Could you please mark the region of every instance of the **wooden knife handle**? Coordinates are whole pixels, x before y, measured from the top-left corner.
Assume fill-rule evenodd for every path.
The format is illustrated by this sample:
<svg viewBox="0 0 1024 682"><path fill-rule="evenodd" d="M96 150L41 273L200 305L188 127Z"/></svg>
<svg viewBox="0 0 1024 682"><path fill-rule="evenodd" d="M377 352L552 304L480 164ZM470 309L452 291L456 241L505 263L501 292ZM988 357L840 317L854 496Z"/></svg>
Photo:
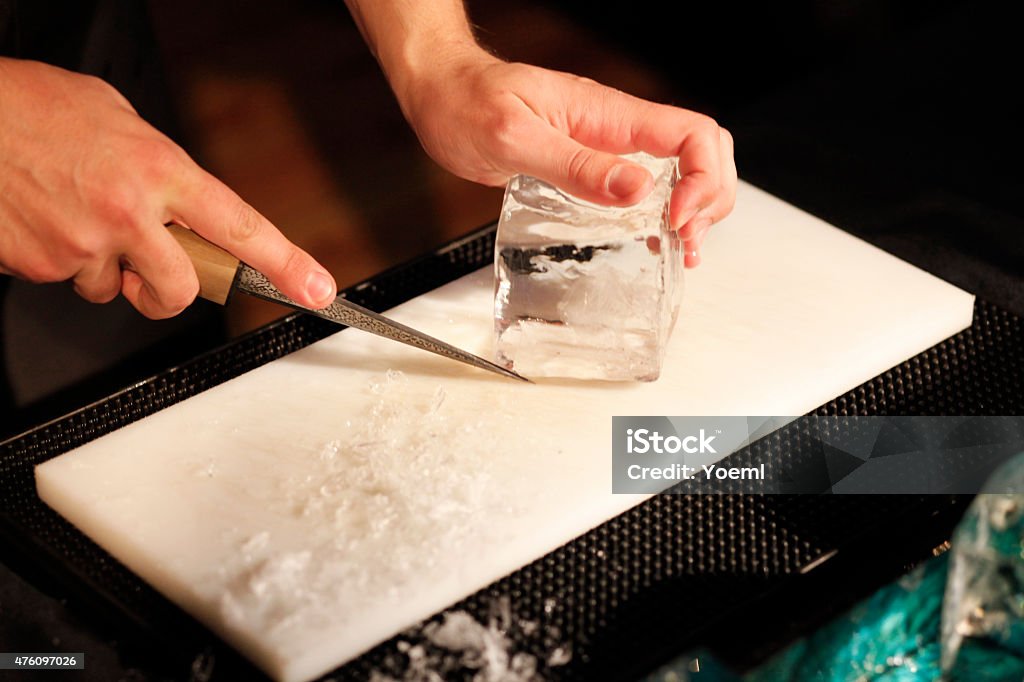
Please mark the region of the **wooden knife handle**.
<svg viewBox="0 0 1024 682"><path fill-rule="evenodd" d="M175 239L183 248L194 266L200 285L200 297L222 305L226 303L234 285L240 263L234 256L188 229L175 224L169 224L167 228Z"/></svg>

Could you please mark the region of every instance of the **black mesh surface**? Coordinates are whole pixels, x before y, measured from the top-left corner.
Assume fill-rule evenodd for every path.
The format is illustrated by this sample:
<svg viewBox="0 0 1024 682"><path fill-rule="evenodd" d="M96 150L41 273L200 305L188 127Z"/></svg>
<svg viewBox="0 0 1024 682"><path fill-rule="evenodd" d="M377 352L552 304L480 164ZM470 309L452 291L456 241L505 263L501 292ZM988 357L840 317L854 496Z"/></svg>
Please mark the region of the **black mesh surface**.
<svg viewBox="0 0 1024 682"><path fill-rule="evenodd" d="M509 630L516 649L538 655L545 680L635 679L676 653L695 646L707 646L738 667L750 665L906 569L947 537L967 500L953 497L666 495L654 497L454 606L485 620L506 600L517 618L536 621L537 630ZM311 316L293 315L221 348L0 445L0 532L24 571L34 571L63 586L149 652L141 657L157 679L188 679L194 666L215 662L208 679L261 679L263 675L50 510L36 496L32 472L34 465L326 336L336 328ZM987 302L977 303L973 327L818 408L822 415L917 414L1021 414L1024 370L1024 331L1021 319ZM347 296L373 309L385 309L490 263L493 251L492 225L429 255L347 290ZM396 649L397 640L416 642L415 632L379 646L330 675L333 680L363 680L375 669L400 676L406 659ZM543 661L556 643L573 652L569 663L548 667Z"/></svg>

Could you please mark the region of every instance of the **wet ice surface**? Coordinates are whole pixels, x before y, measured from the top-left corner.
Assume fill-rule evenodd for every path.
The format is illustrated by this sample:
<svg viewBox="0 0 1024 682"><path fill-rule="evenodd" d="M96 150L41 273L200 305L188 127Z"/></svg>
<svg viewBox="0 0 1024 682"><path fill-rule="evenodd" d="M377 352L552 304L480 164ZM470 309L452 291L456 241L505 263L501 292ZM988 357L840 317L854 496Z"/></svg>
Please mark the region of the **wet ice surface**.
<svg viewBox="0 0 1024 682"><path fill-rule="evenodd" d="M580 200L530 176L514 176L507 188L497 235L495 314L497 361L527 376L545 376L616 380L655 380L659 375L665 347L678 311L682 286L681 243L668 225L668 201L678 173L676 159L657 159L643 153L627 156L648 168L655 179L655 190L639 204L623 208L602 207Z"/></svg>
<svg viewBox="0 0 1024 682"><path fill-rule="evenodd" d="M480 449L503 415L482 413L477 421L448 416L446 391L439 385L428 391L413 390L403 373L390 371L366 387L372 403L362 415L339 415L338 436L307 455L295 475L279 481L280 489L263 492L276 515L301 521L303 537L281 538L264 531L237 539L238 560L219 569L219 578L228 585L220 600L220 615L227 624L300 644L303 632L328 627L346 627L350 612L364 616L369 602L382 613L415 598L415 577L450 556L471 556L474 545L488 537L488 528L477 522L480 518L519 513L518 501L509 499Z"/></svg>
<svg viewBox="0 0 1024 682"><path fill-rule="evenodd" d="M508 597L504 596L492 602L486 623L479 621L466 611L446 611L441 618L406 633L396 646L398 654L389 656L386 662L386 670L374 670L370 678L371 682L441 682L445 680L460 679L476 682L544 682L550 669L568 664L572 659L571 643L563 642L558 628L551 626L542 627L537 621L515 616Z"/></svg>

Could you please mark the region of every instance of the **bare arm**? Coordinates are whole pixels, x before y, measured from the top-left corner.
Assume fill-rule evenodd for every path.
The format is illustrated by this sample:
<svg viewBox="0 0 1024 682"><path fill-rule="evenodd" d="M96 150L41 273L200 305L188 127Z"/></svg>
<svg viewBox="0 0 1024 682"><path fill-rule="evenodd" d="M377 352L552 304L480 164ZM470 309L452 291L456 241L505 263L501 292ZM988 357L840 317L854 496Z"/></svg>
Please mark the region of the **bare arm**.
<svg viewBox="0 0 1024 682"><path fill-rule="evenodd" d="M142 314L155 319L175 315L192 302L198 290L196 275L186 255L163 226L170 221L182 223L266 273L286 294L311 307L322 307L332 301L336 284L326 270L231 190L193 162L183 150L139 117L122 95L101 80L37 62L0 58L0 272L37 282L72 281L78 294L90 301L104 303L122 293Z"/></svg>
<svg viewBox="0 0 1024 682"><path fill-rule="evenodd" d="M650 191L652 180L647 171L617 155L640 150L659 156L679 156L682 178L673 195L670 220L685 241L687 266L699 264L699 247L709 227L732 211L737 183L731 136L712 119L695 112L645 101L578 76L501 60L479 47L474 39L461 0L345 0L388 79L405 114L427 152L444 167L463 178L489 185L500 185L517 172L535 175L587 200L614 205L633 204Z"/></svg>

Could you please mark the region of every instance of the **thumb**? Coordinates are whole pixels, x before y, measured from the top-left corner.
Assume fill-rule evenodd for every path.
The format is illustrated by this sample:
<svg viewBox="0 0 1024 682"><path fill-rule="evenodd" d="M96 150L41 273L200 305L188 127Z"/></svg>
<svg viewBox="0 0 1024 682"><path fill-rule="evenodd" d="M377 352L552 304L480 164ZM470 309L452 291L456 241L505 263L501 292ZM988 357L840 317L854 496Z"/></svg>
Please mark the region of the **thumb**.
<svg viewBox="0 0 1024 682"><path fill-rule="evenodd" d="M537 177L581 199L604 205L623 206L634 204L649 194L653 188L653 177L644 167L610 153L596 150L585 146L546 124L539 122L527 129L517 149L519 158L511 160L511 165L519 172Z"/></svg>
<svg viewBox="0 0 1024 682"><path fill-rule="evenodd" d="M301 305L317 309L327 306L335 299L336 287L333 277L311 256L289 240L271 223L224 185L204 172L199 171L199 180L182 188L172 210L191 229L266 275L281 291Z"/></svg>

